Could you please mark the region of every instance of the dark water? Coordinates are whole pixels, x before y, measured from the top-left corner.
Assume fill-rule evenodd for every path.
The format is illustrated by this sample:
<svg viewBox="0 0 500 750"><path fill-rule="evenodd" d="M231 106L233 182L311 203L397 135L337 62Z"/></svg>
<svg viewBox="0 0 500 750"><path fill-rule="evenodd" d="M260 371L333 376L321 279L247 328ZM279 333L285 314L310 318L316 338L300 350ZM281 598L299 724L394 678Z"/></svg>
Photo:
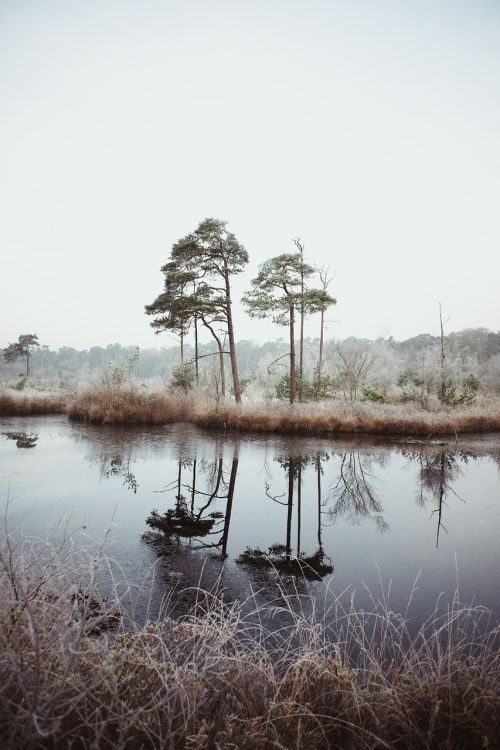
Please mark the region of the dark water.
<svg viewBox="0 0 500 750"><path fill-rule="evenodd" d="M131 582L147 581L142 596L155 603L170 592L177 611L186 611L195 595L189 586L224 586L226 598L243 600L257 590L261 599L277 597L279 575L285 588L312 593L318 603L348 588L362 607L370 603L369 591L377 597L390 588L390 602L394 610L404 612L415 580L419 577L411 611L416 622L429 614L441 593L449 599L458 585L461 601L486 605L499 619L500 521L499 473L500 436L484 436L431 444L369 439L318 439L288 436L225 436L181 424L154 428L123 428L95 427L72 423L61 417L4 419L0 424L0 491L5 501L9 495L11 520L29 534L44 536L49 525L57 522L74 530L84 525L95 537L112 525L110 553Z"/></svg>

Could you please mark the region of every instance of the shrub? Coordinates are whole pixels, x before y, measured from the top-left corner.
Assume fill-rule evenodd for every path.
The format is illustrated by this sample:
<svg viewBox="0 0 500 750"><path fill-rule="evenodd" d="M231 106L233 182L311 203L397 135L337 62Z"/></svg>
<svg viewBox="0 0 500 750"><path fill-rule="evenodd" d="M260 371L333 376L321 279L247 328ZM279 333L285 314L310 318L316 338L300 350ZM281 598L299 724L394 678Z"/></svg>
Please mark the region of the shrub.
<svg viewBox="0 0 500 750"><path fill-rule="evenodd" d="M296 374L296 383L297 397L301 396L301 401L311 401L317 399L317 392L314 383L298 373ZM278 382L275 387L276 397L281 400L285 400L289 401L290 397L290 376L288 372Z"/></svg>
<svg viewBox="0 0 500 750"><path fill-rule="evenodd" d="M378 403L387 403L387 400L383 394L379 392L376 388L370 385L362 386L362 401L368 401Z"/></svg>
<svg viewBox="0 0 500 750"><path fill-rule="evenodd" d="M21 375L20 378L17 383L13 386L14 390L19 391L23 391L26 385L28 379L25 375Z"/></svg>
<svg viewBox="0 0 500 750"><path fill-rule="evenodd" d="M192 363L188 362L182 362L173 367L172 374L169 385L171 389L178 389L183 391L186 393L193 388L196 377L195 369Z"/></svg>
<svg viewBox="0 0 500 750"><path fill-rule="evenodd" d="M479 388L479 381L473 374L469 374L462 382L461 387L461 392L457 403L469 405L472 404L476 401Z"/></svg>

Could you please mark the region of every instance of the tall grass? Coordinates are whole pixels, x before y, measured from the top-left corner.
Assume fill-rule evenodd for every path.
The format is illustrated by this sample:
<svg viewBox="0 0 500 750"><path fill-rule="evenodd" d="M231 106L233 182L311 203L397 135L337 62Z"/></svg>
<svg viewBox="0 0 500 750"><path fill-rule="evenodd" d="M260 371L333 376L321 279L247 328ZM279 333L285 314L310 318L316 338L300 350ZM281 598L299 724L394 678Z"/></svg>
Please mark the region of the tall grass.
<svg viewBox="0 0 500 750"><path fill-rule="evenodd" d="M404 435L427 436L438 434L469 433L500 430L500 401L494 400L488 403L464 408L449 408L431 412L412 406L396 404L362 404L350 405L339 402L324 402L320 404L293 405L277 404L270 406L248 404L240 408L230 403L218 409L200 409L195 417L195 421L202 426L235 431L288 432L320 435L331 433L360 433L380 435Z"/></svg>
<svg viewBox="0 0 500 750"><path fill-rule="evenodd" d="M371 612L361 612L336 600L326 621L307 615L285 594L276 605L261 606L246 615L241 604L226 604L216 593L199 591L196 608L178 621L166 616L142 626L123 612L117 592L122 580L113 577L103 549L67 542L30 543L7 535L0 552L0 742L4 748L63 748L82 749L169 748L173 749L236 748L243 750L333 748L495 748L500 734L500 665L497 630L487 630L484 609L463 607L454 599L445 615L436 614L412 637L406 619L391 612L384 600L374 602ZM104 568L115 585L108 599L99 595L97 582Z"/></svg>
<svg viewBox="0 0 500 750"><path fill-rule="evenodd" d="M67 412L70 418L96 423L110 424L125 423L140 423L161 424L187 420L194 410L195 399L193 395L180 392L173 393L161 392L152 393L132 387L103 387L83 391L69 406Z"/></svg>
<svg viewBox="0 0 500 750"><path fill-rule="evenodd" d="M64 398L51 396L15 396L5 393L0 393L0 416L22 416L52 414L64 414L66 410L66 401Z"/></svg>
<svg viewBox="0 0 500 750"><path fill-rule="evenodd" d="M493 397L482 400L475 405L466 407L444 407L429 412L411 404L384 404L358 403L353 405L337 400L326 401L316 404L249 403L238 406L229 401L216 402L197 392L168 391L156 392L129 386L89 388L66 402L62 398L48 397L17 397L0 393L0 415L67 413L70 418L95 423L111 424L128 423L161 424L186 421L208 428L222 430L313 434L358 433L378 435L415 436L500 431L500 399Z"/></svg>

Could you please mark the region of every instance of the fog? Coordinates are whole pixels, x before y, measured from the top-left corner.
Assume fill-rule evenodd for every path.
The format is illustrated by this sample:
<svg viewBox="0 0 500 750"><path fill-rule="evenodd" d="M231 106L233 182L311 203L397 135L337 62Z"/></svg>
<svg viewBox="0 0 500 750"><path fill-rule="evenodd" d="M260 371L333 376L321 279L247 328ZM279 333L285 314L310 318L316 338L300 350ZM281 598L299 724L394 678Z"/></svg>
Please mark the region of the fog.
<svg viewBox="0 0 500 750"><path fill-rule="evenodd" d="M213 1L121 2L29 2L1 0L0 7L0 291L0 347L25 332L37 332L42 344L86 348L115 341L146 346L172 343L152 333L143 308L162 290L161 268L172 244L208 216L223 217L250 254L250 266L235 284L235 303L265 258L294 249L291 238L301 236L309 263L330 264L336 275L332 290L339 302L329 317L327 336L405 337L438 330L438 300L453 330L476 326L498 329L500 146L500 5L492 1L354 2L219 2ZM285 333L273 324L249 319L237 304L236 337L269 340Z"/></svg>

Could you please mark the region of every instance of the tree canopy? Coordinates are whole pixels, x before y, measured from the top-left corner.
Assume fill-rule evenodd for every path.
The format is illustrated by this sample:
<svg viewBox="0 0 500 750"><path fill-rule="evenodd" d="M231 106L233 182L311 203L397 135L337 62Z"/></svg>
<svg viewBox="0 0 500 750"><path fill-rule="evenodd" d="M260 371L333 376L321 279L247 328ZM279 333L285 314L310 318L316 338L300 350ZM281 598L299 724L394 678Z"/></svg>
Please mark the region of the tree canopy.
<svg viewBox="0 0 500 750"><path fill-rule="evenodd" d="M10 344L3 351L5 362L12 362L21 357L26 357L26 377L29 377L29 360L32 352L40 347L37 334L23 334L25 335L20 335L17 342Z"/></svg>

